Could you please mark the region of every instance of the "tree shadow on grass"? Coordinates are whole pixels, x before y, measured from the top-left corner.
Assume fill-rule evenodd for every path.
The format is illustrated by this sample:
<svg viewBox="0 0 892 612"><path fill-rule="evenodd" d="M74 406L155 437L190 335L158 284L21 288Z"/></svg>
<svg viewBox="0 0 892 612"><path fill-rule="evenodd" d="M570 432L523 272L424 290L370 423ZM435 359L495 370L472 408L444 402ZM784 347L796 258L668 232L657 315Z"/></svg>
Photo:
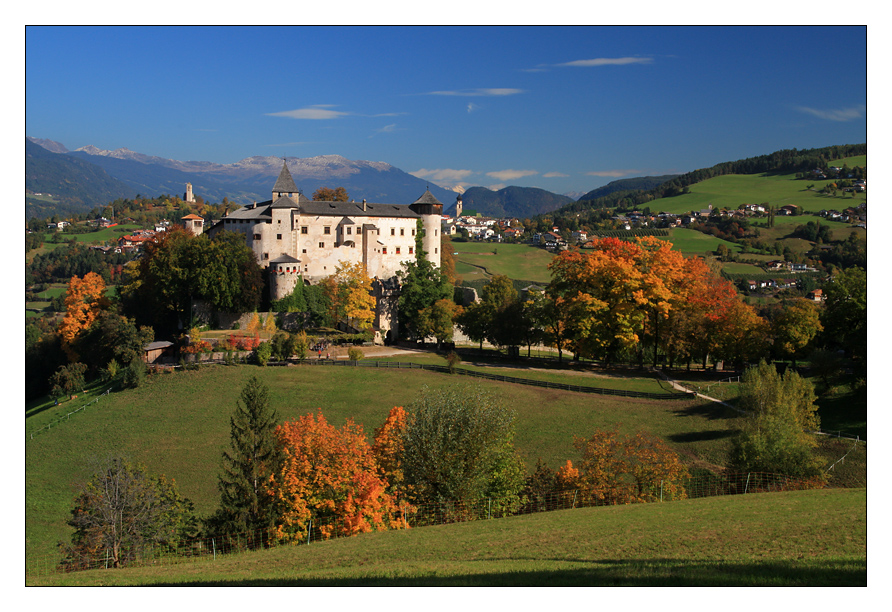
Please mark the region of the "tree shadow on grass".
<svg viewBox="0 0 892 612"><path fill-rule="evenodd" d="M740 416L737 412L723 405L711 402L705 402L671 411L678 417L700 417L709 420L733 420Z"/></svg>
<svg viewBox="0 0 892 612"><path fill-rule="evenodd" d="M704 430L706 431L689 432L670 435L669 438L672 442L681 443L697 442L717 440L733 437L736 432L729 430Z"/></svg>
<svg viewBox="0 0 892 612"><path fill-rule="evenodd" d="M563 559L529 559L537 563L548 562L580 564L584 566L570 569L463 574L447 576L419 576L393 577L372 575L354 578L297 578L243 579L153 583L152 586L411 586L701 586L867 586L866 560L799 560L760 562L695 561L657 558L640 560L605 559L601 560ZM519 561L515 558L506 561Z"/></svg>

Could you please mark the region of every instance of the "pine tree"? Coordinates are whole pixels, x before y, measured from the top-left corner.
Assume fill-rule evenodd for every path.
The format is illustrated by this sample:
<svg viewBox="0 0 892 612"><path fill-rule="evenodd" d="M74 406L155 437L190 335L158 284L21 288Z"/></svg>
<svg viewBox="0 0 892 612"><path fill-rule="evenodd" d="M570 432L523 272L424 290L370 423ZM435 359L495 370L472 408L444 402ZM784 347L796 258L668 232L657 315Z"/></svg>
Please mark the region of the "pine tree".
<svg viewBox="0 0 892 612"><path fill-rule="evenodd" d="M211 520L212 528L227 533L250 532L269 529L275 522L274 498L268 491L268 479L276 472L281 460L281 453L275 433L277 414L270 406L268 387L253 375L243 388L235 411L231 418L231 448L223 453L223 472L219 478L219 487L221 494L221 508Z"/></svg>

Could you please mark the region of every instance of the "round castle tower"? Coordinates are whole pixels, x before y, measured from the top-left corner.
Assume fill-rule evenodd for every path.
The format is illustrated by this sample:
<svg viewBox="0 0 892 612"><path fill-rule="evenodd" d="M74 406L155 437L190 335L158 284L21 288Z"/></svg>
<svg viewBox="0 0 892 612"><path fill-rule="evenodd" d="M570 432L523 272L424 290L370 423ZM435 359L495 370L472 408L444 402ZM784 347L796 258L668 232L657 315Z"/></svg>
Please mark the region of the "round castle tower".
<svg viewBox="0 0 892 612"><path fill-rule="evenodd" d="M441 241L440 232L443 205L427 188L425 193L417 200L409 206L411 210L422 216L424 231L422 245L428 260L439 268L441 263L440 245Z"/></svg>

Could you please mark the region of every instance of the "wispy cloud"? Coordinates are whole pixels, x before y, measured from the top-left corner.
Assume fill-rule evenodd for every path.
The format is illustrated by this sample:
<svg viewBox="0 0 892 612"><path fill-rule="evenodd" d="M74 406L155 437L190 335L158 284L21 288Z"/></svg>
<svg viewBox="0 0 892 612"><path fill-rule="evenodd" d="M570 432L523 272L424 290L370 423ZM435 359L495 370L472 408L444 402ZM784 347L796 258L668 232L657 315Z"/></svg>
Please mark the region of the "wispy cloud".
<svg viewBox="0 0 892 612"><path fill-rule="evenodd" d="M282 147L301 146L309 144L315 144L309 141L300 141L296 142L282 143L267 144L263 146L270 147Z"/></svg>
<svg viewBox="0 0 892 612"><path fill-rule="evenodd" d="M612 66L618 66L640 64L649 64L653 63L653 57L635 56L630 57L602 58L583 59L554 64L539 64L538 66L523 70L526 72L543 72L550 68L573 67L589 67Z"/></svg>
<svg viewBox="0 0 892 612"><path fill-rule="evenodd" d="M515 95L525 93L525 90L512 88L479 88L477 89L453 90L446 90L428 92L424 95L454 96L473 97L485 96L486 97Z"/></svg>
<svg viewBox="0 0 892 612"><path fill-rule="evenodd" d="M620 58L596 58L592 59L576 60L564 63L554 64L555 67L593 67L611 65L649 64L653 62L653 58L649 57L622 57Z"/></svg>
<svg viewBox="0 0 892 612"><path fill-rule="evenodd" d="M603 171L592 171L584 173L589 176L610 177L614 178L632 175L642 173L638 170L605 170Z"/></svg>
<svg viewBox="0 0 892 612"><path fill-rule="evenodd" d="M467 112L470 113L480 108L480 106L472 102L467 104Z"/></svg>
<svg viewBox="0 0 892 612"><path fill-rule="evenodd" d="M428 179L436 182L440 181L447 182L461 181L471 175L475 174L475 172L467 169L452 169L448 168L434 169L427 169L423 168L409 173L419 178Z"/></svg>
<svg viewBox="0 0 892 612"><path fill-rule="evenodd" d="M534 170L521 170L508 169L500 171L487 172L486 175L501 181L513 180L519 178L538 174L538 172Z"/></svg>
<svg viewBox="0 0 892 612"><path fill-rule="evenodd" d="M284 111L266 114L270 116L285 117L295 119L318 120L324 120L333 119L352 114L348 112L332 110L336 105L313 105L302 108L288 111Z"/></svg>
<svg viewBox="0 0 892 612"><path fill-rule="evenodd" d="M559 172L550 172L543 174L543 177L548 178L564 178L569 176L569 175Z"/></svg>
<svg viewBox="0 0 892 612"><path fill-rule="evenodd" d="M861 105L848 108L836 109L818 109L807 107L794 107L799 111L826 120L840 122L851 121L859 119L863 117L866 110L865 106Z"/></svg>
<svg viewBox="0 0 892 612"><path fill-rule="evenodd" d="M391 124L384 126L375 130L374 133L369 136L371 138L378 134L390 133L404 129L405 128L398 128L396 124Z"/></svg>

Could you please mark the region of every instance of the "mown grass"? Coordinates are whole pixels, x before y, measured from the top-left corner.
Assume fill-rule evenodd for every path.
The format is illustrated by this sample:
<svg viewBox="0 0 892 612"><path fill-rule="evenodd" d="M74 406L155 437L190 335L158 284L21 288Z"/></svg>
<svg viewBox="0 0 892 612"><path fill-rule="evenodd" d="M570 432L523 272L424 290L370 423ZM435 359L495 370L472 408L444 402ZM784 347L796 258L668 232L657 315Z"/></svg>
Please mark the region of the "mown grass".
<svg viewBox="0 0 892 612"><path fill-rule="evenodd" d="M549 282L550 274L546 268L554 255L543 249L524 244L500 244L474 241L476 242L453 242L457 267L456 274L468 276L467 281L488 276L477 274L483 267L488 275L502 274L514 279L545 283Z"/></svg>
<svg viewBox="0 0 892 612"><path fill-rule="evenodd" d="M289 546L173 566L87 571L28 579L29 584L42 585L349 586L866 586L866 489L829 490L753 494L672 502L568 510L492 520L368 534L305 546Z"/></svg>
<svg viewBox="0 0 892 612"><path fill-rule="evenodd" d="M250 374L257 374L271 388L271 402L282 421L320 410L338 428L349 418L362 425L369 438L394 405L409 405L425 385L436 387L452 384L477 384L492 391L518 413L515 443L530 470L540 458L553 469L569 459L579 460L573 445L574 436L588 436L595 430L618 426L625 432L648 431L667 440L692 465L723 464L733 433L733 413L699 400L648 400L592 395L460 377L424 371L314 366L279 367L233 366L206 366L199 370L156 375L138 389L113 393L45 433L29 439L28 434L78 406L70 401L58 407L35 403L26 408L26 554L42 556L54 553L56 542L71 536L65 522L78 486L90 475L90 459L114 452L125 453L145 464L150 472L175 478L183 495L193 500L200 515L212 512L218 503L217 480L221 454L228 444L229 419L241 389Z"/></svg>

